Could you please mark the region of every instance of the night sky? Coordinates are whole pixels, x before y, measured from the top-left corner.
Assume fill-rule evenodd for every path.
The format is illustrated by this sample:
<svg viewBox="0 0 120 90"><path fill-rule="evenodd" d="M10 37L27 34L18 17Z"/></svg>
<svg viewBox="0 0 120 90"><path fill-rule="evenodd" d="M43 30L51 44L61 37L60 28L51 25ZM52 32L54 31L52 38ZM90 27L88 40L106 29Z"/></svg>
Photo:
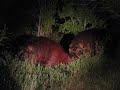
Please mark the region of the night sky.
<svg viewBox="0 0 120 90"><path fill-rule="evenodd" d="M29 20L32 15L30 15L30 12L29 12L32 7L33 3L32 5L33 2L30 0L3 0L1 1L0 2L0 24L7 24L9 28L9 30L15 29L17 27L21 27L20 23L21 24L23 25L28 23L29 22L31 21Z"/></svg>

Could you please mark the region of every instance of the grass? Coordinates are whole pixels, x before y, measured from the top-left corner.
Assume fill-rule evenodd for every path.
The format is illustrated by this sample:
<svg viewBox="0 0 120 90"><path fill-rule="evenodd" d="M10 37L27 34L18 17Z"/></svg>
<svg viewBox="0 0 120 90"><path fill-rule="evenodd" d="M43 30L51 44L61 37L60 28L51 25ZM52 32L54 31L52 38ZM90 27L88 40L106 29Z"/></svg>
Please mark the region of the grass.
<svg viewBox="0 0 120 90"><path fill-rule="evenodd" d="M22 60L16 56L14 59L10 54L4 52L6 60L3 65L1 63L1 66L5 66L1 69L5 74L3 75L4 80L0 82L2 83L1 84L4 82L7 86L7 90L11 90L15 89L20 90L115 90L119 89L120 81L120 69L119 64L115 63L108 61L102 55L98 55L93 57L87 56L89 55L82 56L78 59L71 63L67 65L57 65L53 67L46 67L39 65L41 64L30 63L26 60ZM6 68L6 72L5 70L4 68Z"/></svg>

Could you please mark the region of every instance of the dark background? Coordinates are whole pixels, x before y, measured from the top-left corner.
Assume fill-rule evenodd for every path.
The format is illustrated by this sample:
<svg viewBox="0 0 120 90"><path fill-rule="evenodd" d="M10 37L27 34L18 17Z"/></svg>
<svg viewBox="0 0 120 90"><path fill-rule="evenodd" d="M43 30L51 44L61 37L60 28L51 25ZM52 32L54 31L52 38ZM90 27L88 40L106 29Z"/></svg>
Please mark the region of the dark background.
<svg viewBox="0 0 120 90"><path fill-rule="evenodd" d="M14 31L16 29L14 28L20 27L24 25L29 23L31 20L30 20L32 15L30 15L29 11L32 7L33 4L31 0L3 0L1 1L0 2L0 24L7 24L10 31Z"/></svg>

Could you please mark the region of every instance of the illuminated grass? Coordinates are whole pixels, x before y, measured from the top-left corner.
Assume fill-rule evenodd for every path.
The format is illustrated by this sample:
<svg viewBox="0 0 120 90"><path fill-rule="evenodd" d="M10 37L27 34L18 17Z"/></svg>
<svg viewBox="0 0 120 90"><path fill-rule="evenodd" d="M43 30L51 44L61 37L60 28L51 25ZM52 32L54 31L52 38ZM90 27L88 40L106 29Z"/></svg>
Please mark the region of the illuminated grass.
<svg viewBox="0 0 120 90"><path fill-rule="evenodd" d="M6 65L7 65L10 72L10 76L15 80L17 85L20 86L21 89L20 90L55 90L90 90L111 90L115 89L115 90L119 88L120 78L119 68L115 65L117 64L111 64L109 65L106 60L103 56L99 55L93 57L87 56L89 55L82 56L77 60L67 65L57 65L53 67L45 67L38 64L31 63L31 64L27 61L21 60L17 57L13 59L10 55L7 55L6 58L7 58ZM114 68L115 66L116 68ZM115 69L117 68L117 70ZM11 87L13 87L12 85Z"/></svg>

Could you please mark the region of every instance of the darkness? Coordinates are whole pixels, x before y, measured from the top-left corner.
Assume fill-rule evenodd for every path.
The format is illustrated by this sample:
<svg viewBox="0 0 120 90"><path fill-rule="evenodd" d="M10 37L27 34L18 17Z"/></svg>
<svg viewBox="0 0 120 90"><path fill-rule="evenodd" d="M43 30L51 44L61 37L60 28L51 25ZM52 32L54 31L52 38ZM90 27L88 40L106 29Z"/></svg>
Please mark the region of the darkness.
<svg viewBox="0 0 120 90"><path fill-rule="evenodd" d="M24 27L23 25L29 24L30 21L32 21L28 19L32 17L30 16L29 12L30 8L31 10L32 5L32 1L30 0L0 0L0 25L2 25L6 24L8 28L8 32L17 32L16 29L17 31L18 27ZM21 86L20 88L19 86L12 76L11 77L11 73L8 67L1 63L3 61L0 61L0 69L1 67L0 72L0 90L21 90ZM5 57L0 55L0 60L1 58L5 59ZM0 51L1 53L1 49Z"/></svg>
<svg viewBox="0 0 120 90"><path fill-rule="evenodd" d="M31 17L29 13L30 8L31 10L32 5L32 1L30 0L4 0L0 1L0 24L7 24L8 27L10 31L13 30L14 32L15 28L22 26L20 25L28 24L29 20L30 22L29 18Z"/></svg>
<svg viewBox="0 0 120 90"><path fill-rule="evenodd" d="M64 34L60 42L60 43L63 47L68 54L69 52L69 46L71 43L71 42L74 38L75 37L74 34L68 33L70 34Z"/></svg>

